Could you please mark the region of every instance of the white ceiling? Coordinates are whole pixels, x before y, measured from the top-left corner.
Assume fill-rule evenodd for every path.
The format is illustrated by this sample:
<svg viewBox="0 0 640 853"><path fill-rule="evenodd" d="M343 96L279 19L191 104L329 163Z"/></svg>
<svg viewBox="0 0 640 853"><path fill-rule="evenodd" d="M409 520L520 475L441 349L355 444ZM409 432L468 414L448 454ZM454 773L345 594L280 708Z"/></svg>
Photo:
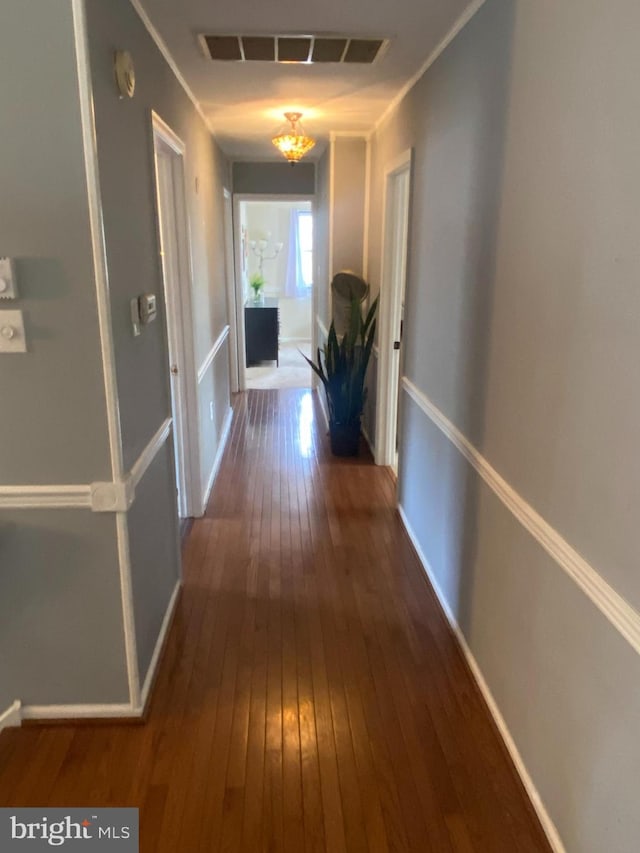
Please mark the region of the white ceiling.
<svg viewBox="0 0 640 853"><path fill-rule="evenodd" d="M283 122L282 114L289 108L301 111L306 131L321 142L332 132L369 132L390 103L416 73L472 4L469 0L314 0L157 0L132 0L135 6L141 7L166 47L199 104L222 149L233 159L277 159L281 157L268 140ZM371 65L308 65L249 62L215 62L205 58L197 39L199 33L222 34L331 34L392 39L386 51Z"/></svg>

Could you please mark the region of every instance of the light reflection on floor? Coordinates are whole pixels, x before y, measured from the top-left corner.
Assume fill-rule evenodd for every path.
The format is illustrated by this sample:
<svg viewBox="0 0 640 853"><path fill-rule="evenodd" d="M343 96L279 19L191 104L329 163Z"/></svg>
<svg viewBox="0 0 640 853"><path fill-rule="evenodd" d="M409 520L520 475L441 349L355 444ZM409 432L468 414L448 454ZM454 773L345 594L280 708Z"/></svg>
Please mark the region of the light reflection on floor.
<svg viewBox="0 0 640 853"><path fill-rule="evenodd" d="M314 418L313 410L312 391L307 391L300 397L298 408L298 444L301 456L305 458L310 458L312 451L312 434Z"/></svg>

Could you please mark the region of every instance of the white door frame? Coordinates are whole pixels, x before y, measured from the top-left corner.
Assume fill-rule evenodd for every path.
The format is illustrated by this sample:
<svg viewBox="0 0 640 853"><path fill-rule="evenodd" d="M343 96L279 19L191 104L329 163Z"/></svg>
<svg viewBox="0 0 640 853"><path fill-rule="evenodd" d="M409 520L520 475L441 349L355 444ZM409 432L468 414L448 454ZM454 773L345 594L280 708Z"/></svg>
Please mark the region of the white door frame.
<svg viewBox="0 0 640 853"><path fill-rule="evenodd" d="M376 464L391 466L395 465L395 447L397 411L396 402L398 398L399 382L400 351L394 350L393 346L400 320L401 299L406 280L406 267L408 252L409 225L408 220L406 237L407 251L403 260L402 285L391 281L393 249L396 245L397 235L394 230L399 225L392 216L390 206L392 199L390 191L392 181L403 172L409 173L409 192L407 200L407 211L410 207L412 164L412 149L407 149L385 167L383 197L383 238L381 252L381 265L382 275L379 312L380 321L376 424Z"/></svg>
<svg viewBox="0 0 640 853"><path fill-rule="evenodd" d="M152 121L156 190L156 220L161 259L166 312L167 342L174 354L178 373L173 375L168 374L174 420L173 426L174 444L177 460L179 506L179 517L200 516L202 507L202 488L200 482L197 375L194 350L194 336L191 291L192 281L191 244L186 202L185 165L185 144L157 113L152 110ZM161 140L176 155L174 159L175 220L178 254L179 279L175 288L168 285L164 269L160 215L159 180L157 164L157 140Z"/></svg>
<svg viewBox="0 0 640 853"><path fill-rule="evenodd" d="M236 260L234 248L234 214L232 194L225 186L223 190L224 222L225 257L225 267L227 298L227 313L229 325L230 379L230 387L231 393L239 392L239 373L237 327L236 318L237 312L236 299Z"/></svg>
<svg viewBox="0 0 640 853"><path fill-rule="evenodd" d="M246 342L244 316L244 295L242 291L242 251L240 227L240 203L253 201L264 202L310 202L314 225L313 251L315 259L316 245L315 214L315 194L241 194L233 193L233 221L235 269L235 317L230 317L231 335L235 333L236 348L235 353L238 366L238 391L246 391ZM311 318L311 345L313 354L317 346L317 331L315 319L317 307L317 284L314 280L312 289Z"/></svg>

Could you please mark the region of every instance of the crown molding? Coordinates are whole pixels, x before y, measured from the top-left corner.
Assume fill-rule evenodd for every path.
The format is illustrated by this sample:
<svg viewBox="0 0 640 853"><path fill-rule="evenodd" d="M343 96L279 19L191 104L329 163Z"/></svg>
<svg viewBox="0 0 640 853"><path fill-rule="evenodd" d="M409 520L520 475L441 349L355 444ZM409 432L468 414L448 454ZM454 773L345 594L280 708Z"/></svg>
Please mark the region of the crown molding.
<svg viewBox="0 0 640 853"><path fill-rule="evenodd" d="M178 81L200 115L211 134L215 136L213 129L205 113L191 88L180 71L166 43L151 21L144 8L140 0L130 0L131 4L138 15L145 28L153 40Z"/></svg>
<svg viewBox="0 0 640 853"><path fill-rule="evenodd" d="M487 0L474 0L458 18L444 37L438 44L418 70L404 85L396 95L389 103L371 131L374 133L383 125L407 94L428 70L484 4Z"/></svg>

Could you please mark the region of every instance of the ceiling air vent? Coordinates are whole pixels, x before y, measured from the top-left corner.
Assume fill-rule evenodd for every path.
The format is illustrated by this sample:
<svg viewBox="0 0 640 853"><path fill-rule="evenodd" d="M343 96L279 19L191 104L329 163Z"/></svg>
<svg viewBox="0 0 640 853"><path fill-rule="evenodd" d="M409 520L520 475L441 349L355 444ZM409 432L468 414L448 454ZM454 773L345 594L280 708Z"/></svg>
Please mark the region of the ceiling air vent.
<svg viewBox="0 0 640 853"><path fill-rule="evenodd" d="M242 44L244 57L245 61L264 61L271 62L275 61L275 40L271 37L241 36L240 40Z"/></svg>
<svg viewBox="0 0 640 853"><path fill-rule="evenodd" d="M333 35L212 35L206 34L198 37L206 57L216 61L248 61L312 64L328 63L371 64L378 58L389 41L385 39L359 38Z"/></svg>
<svg viewBox="0 0 640 853"><path fill-rule="evenodd" d="M372 63L375 59L382 45L382 40L352 39L350 41L343 59L344 62L353 63Z"/></svg>
<svg viewBox="0 0 640 853"><path fill-rule="evenodd" d="M278 62L296 62L300 63L308 61L311 53L312 43L312 38L282 37L277 38L278 54Z"/></svg>
<svg viewBox="0 0 640 853"><path fill-rule="evenodd" d="M211 59L216 60L237 61L243 58L240 47L238 36L204 36L203 39L207 50Z"/></svg>
<svg viewBox="0 0 640 853"><path fill-rule="evenodd" d="M320 62L337 63L341 62L346 50L349 40L342 38L315 38L314 43L312 57L313 62Z"/></svg>

